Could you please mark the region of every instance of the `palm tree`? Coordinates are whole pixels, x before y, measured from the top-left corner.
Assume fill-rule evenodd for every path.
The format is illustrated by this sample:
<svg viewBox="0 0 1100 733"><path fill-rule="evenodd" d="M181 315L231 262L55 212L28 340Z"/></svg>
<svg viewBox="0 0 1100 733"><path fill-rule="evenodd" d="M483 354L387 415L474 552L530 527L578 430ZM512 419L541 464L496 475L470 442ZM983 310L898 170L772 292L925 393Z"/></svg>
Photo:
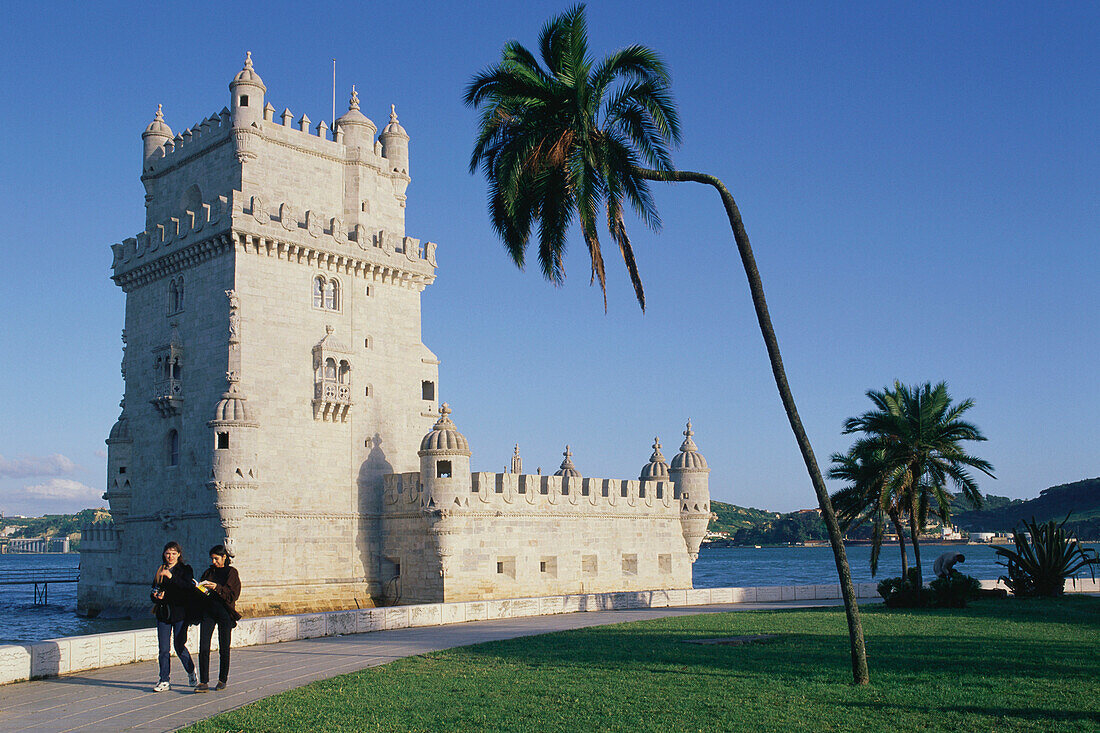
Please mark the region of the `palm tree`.
<svg viewBox="0 0 1100 733"><path fill-rule="evenodd" d="M858 417L846 420L844 434L861 433L865 435L851 449L858 454L879 449L882 453L876 480L881 481L881 491L895 496L907 515L918 576L922 581L919 534L926 526L930 510L945 522L950 518L951 496L944 490L949 479L975 507L981 508L982 497L977 485L967 468L974 468L993 478L993 467L989 462L966 453L961 444L965 441L986 441L976 426L959 418L974 405L970 398L954 405L943 381L934 386L928 383L912 388L895 381L893 389L866 392L876 408Z"/></svg>
<svg viewBox="0 0 1100 733"><path fill-rule="evenodd" d="M669 149L679 141L679 121L670 90L670 74L660 57L649 48L634 44L597 61L589 56L584 6L576 6L546 23L539 37L540 60L515 40L505 44L500 62L475 75L467 89L464 101L481 112L480 129L471 159L471 173L481 166L490 187L489 208L492 224L516 265L525 266L527 244L537 226L538 260L544 277L556 284L562 283L566 232L574 220L579 226L590 256L592 281L598 280L606 301L605 268L598 235L598 219L604 218L612 241L619 247L641 308L645 308L644 292L623 218L625 200L648 227L658 231L661 222L649 189L648 181L697 182L712 186L720 195L732 228L779 393L814 488L830 538L847 614L854 682L865 685L869 680L862 629L841 532L820 470L791 395L753 252L737 205L725 185L712 175L674 169Z"/></svg>
<svg viewBox="0 0 1100 733"><path fill-rule="evenodd" d="M894 493L884 477L883 464L884 450L881 446L866 445L854 447L845 454L836 453L831 456L832 466L829 471L829 478L846 481L848 485L832 494L831 499L837 511L839 523L843 531L869 521L872 525L872 551L870 561L872 576L877 574L881 546L885 536L887 521L893 526L898 540L901 557L901 577L908 576L908 562L902 518L904 506L898 495Z"/></svg>

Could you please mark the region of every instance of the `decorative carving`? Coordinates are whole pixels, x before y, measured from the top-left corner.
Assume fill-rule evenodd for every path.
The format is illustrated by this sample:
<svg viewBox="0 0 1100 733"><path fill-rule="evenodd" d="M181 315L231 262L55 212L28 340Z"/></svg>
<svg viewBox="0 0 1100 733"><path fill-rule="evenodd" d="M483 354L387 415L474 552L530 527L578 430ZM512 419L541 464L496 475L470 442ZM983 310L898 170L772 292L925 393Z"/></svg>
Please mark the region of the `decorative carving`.
<svg viewBox="0 0 1100 733"><path fill-rule="evenodd" d="M420 253L419 240L411 237L405 236L402 241L404 253L409 261L416 261L420 259Z"/></svg>
<svg viewBox="0 0 1100 733"><path fill-rule="evenodd" d="M229 300L229 339L231 343L239 341L240 329L239 298L235 290L232 289L224 291Z"/></svg>
<svg viewBox="0 0 1100 733"><path fill-rule="evenodd" d="M251 201L251 212L253 217L257 223L266 223L268 218L264 209L262 198L258 196L252 196Z"/></svg>
<svg viewBox="0 0 1100 733"><path fill-rule="evenodd" d="M162 529L167 530L174 530L175 528L176 515L171 511L167 509L162 509L156 513L155 517L161 524Z"/></svg>
<svg viewBox="0 0 1100 733"><path fill-rule="evenodd" d="M348 240L347 232L342 219L339 217L335 217L331 219L331 232L333 237L338 244L346 244Z"/></svg>
<svg viewBox="0 0 1100 733"><path fill-rule="evenodd" d="M306 227L309 234L313 237L319 237L323 232L322 216L311 210L306 211Z"/></svg>
<svg viewBox="0 0 1100 733"><path fill-rule="evenodd" d="M424 244L424 259L433 267L437 267L436 255L437 243L429 241Z"/></svg>
<svg viewBox="0 0 1100 733"><path fill-rule="evenodd" d="M368 238L365 227L361 224L355 224L355 240L358 246L362 250L368 250L374 246L372 238Z"/></svg>
<svg viewBox="0 0 1100 733"><path fill-rule="evenodd" d="M292 231L298 227L298 223L291 206L284 202L280 207L280 221L283 228L288 231Z"/></svg>

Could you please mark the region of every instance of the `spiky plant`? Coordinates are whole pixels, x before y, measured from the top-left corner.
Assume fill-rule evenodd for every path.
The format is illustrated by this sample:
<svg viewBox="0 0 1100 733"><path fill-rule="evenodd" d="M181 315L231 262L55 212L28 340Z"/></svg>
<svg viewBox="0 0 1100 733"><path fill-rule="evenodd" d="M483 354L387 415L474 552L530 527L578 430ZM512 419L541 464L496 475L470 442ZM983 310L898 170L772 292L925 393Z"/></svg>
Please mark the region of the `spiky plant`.
<svg viewBox="0 0 1100 733"><path fill-rule="evenodd" d="M1008 575L1000 577L1015 596L1056 596L1063 593L1066 579L1074 576L1086 567L1095 580L1095 568L1100 562L1097 551L1080 545L1074 532L1065 530L1065 526L1068 516L1060 524L1053 520L1040 524L1033 518L1030 522L1022 521L1023 529L1017 527L1013 533L1015 550L999 546L994 551L1001 559L997 563L1007 568Z"/></svg>

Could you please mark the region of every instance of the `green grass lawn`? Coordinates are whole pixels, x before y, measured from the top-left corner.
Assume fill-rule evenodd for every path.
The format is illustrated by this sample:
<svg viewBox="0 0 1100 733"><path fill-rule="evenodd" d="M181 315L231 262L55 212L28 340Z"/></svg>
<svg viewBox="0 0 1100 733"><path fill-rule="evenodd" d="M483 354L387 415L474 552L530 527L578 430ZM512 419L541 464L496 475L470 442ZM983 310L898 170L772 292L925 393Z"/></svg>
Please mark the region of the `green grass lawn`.
<svg viewBox="0 0 1100 733"><path fill-rule="evenodd" d="M872 685L851 687L846 627L842 610L753 611L672 618L549 634L432 653L316 683L256 703L196 725L188 731L754 731L1100 731L1100 598L1075 596L1051 600L983 600L964 610L892 611L880 606L863 607ZM748 634L780 634L769 642L739 647L687 644L683 640Z"/></svg>

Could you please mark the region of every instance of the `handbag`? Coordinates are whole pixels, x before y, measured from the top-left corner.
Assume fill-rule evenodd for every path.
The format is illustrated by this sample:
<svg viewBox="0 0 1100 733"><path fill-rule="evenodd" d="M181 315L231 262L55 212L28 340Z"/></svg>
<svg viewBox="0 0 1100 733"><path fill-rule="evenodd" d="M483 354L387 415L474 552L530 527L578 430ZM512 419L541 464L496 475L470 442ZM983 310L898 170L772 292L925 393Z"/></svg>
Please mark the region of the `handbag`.
<svg viewBox="0 0 1100 733"><path fill-rule="evenodd" d="M158 622L167 623L171 623L171 609L168 603L158 602L154 604L152 612Z"/></svg>

